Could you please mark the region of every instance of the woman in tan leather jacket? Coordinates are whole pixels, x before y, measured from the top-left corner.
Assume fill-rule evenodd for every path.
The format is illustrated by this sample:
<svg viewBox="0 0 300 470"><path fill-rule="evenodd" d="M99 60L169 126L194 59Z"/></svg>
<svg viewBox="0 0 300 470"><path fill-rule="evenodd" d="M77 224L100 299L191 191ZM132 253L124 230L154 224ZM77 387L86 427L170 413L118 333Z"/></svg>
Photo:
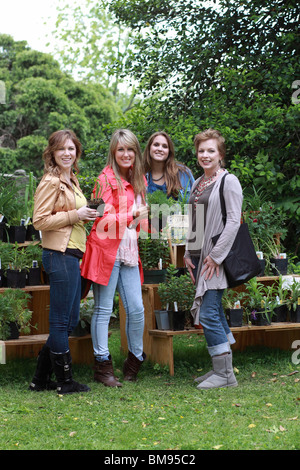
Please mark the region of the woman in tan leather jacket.
<svg viewBox="0 0 300 470"><path fill-rule="evenodd" d="M69 130L62 130L53 133L49 138L48 145L43 154L44 164L44 175L36 191L33 218L34 227L42 232L43 264L45 271L49 274L50 284L50 290L49 337L38 358L36 371L29 388L38 391L53 388L53 382L50 382L50 375L53 369L57 380L57 393L63 394L88 391L89 387L74 381L72 377L71 360L69 348L68 336L78 323L81 292L81 279L79 263L84 253L86 240L84 221L95 221L98 212L87 207L87 203L72 169L78 170L77 163L81 153L81 145L75 134Z"/></svg>

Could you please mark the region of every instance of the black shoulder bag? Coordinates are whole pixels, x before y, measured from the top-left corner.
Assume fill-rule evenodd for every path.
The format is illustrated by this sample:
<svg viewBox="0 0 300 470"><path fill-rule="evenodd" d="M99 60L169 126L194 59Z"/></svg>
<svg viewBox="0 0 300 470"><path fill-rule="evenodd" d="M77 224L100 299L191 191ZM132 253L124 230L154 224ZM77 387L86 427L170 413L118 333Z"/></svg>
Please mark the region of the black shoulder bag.
<svg viewBox="0 0 300 470"><path fill-rule="evenodd" d="M260 273L261 269L250 234L249 233L248 224L243 221L243 222L240 226L233 244L226 258L224 259L223 264L229 287L235 287L246 282ZM220 186L220 198L222 214L224 226L226 225L226 208L223 194L223 190L226 173L222 179ZM221 234L212 237L212 241L214 246Z"/></svg>

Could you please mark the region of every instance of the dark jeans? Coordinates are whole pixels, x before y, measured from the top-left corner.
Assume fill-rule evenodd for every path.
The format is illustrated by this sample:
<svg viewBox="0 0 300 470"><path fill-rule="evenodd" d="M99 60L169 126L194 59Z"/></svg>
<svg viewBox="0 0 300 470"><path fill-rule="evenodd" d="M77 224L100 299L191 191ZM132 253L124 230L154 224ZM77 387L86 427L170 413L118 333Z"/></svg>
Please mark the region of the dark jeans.
<svg viewBox="0 0 300 470"><path fill-rule="evenodd" d="M71 255L58 252L53 250L43 249L43 256L42 260L45 271L48 273L50 282L50 304L49 323L50 329L47 344L54 353L66 353L69 349L69 343L68 338L70 334L77 325L79 320L79 316L81 292L81 278L79 266L79 259Z"/></svg>

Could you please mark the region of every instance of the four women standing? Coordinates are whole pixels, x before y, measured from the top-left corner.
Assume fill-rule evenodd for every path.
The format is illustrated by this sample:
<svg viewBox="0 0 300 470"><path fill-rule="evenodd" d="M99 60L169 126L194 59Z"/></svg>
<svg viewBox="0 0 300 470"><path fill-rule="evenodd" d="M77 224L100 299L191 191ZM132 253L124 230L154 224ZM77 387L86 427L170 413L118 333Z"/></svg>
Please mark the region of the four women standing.
<svg viewBox="0 0 300 470"><path fill-rule="evenodd" d="M81 275L92 282L95 306L91 329L95 361L94 379L108 386L123 386L115 376L108 344L108 330L116 288L118 290L126 312L126 331L129 352L123 368L124 380L134 381L145 358L143 347L144 313L141 288L143 273L139 257L137 240L140 224L147 223L148 208L145 202L146 192L161 190L174 199L188 198L192 212L192 224L185 257L186 265L196 286L196 295L192 310L196 324L200 322L204 330L209 352L212 357L213 369L203 377L197 379L199 389L237 385L233 372L230 345L234 339L229 329L223 312L221 298L227 283L222 263L230 248L239 227L242 201L242 189L235 175L228 175L225 182L224 191L228 222L223 226L219 194L220 180L226 172L223 168L225 153L224 139L218 131L210 129L196 136L195 141L198 162L205 174L195 181L191 172L187 167L175 161L173 144L166 132L157 132L151 136L145 148L143 165L139 143L135 135L129 130L121 129L115 132L111 139L107 164L98 177L94 190L95 197L101 196L105 203L104 215L100 218L96 212L88 207L71 168L75 167L81 152L80 144L72 131L59 131L51 136L45 154L45 174L37 190L35 198L34 226L43 233L43 264L50 277L50 335L38 361L38 367L30 388L36 390L48 388L51 365L55 370L60 393L69 393L90 390L87 386L73 382L71 370L71 359L68 346L68 336L78 322L80 297L80 283L79 260L82 256ZM83 220L95 220L85 246ZM220 233L219 241L213 246L212 237Z"/></svg>

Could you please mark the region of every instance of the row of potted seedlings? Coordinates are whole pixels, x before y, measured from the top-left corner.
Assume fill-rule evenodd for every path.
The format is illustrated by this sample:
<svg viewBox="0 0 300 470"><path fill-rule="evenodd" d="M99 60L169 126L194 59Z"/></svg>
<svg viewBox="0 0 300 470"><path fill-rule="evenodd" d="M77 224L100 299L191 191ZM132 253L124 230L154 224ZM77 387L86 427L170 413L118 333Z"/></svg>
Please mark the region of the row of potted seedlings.
<svg viewBox="0 0 300 470"><path fill-rule="evenodd" d="M278 283L274 283L270 286L266 286L255 278L252 279L245 284L245 289L242 293L237 290L228 289L224 292L223 299L223 307L230 327L241 326L244 324L261 326L271 324L271 322L285 322L300 323L300 281L294 278L291 283L287 284L283 277L279 276Z"/></svg>
<svg viewBox="0 0 300 470"><path fill-rule="evenodd" d="M15 244L0 242L0 287L19 288L23 288L27 285L33 286L41 284L42 280L42 249L40 245L33 242L28 244L27 246L20 246L16 241Z"/></svg>

